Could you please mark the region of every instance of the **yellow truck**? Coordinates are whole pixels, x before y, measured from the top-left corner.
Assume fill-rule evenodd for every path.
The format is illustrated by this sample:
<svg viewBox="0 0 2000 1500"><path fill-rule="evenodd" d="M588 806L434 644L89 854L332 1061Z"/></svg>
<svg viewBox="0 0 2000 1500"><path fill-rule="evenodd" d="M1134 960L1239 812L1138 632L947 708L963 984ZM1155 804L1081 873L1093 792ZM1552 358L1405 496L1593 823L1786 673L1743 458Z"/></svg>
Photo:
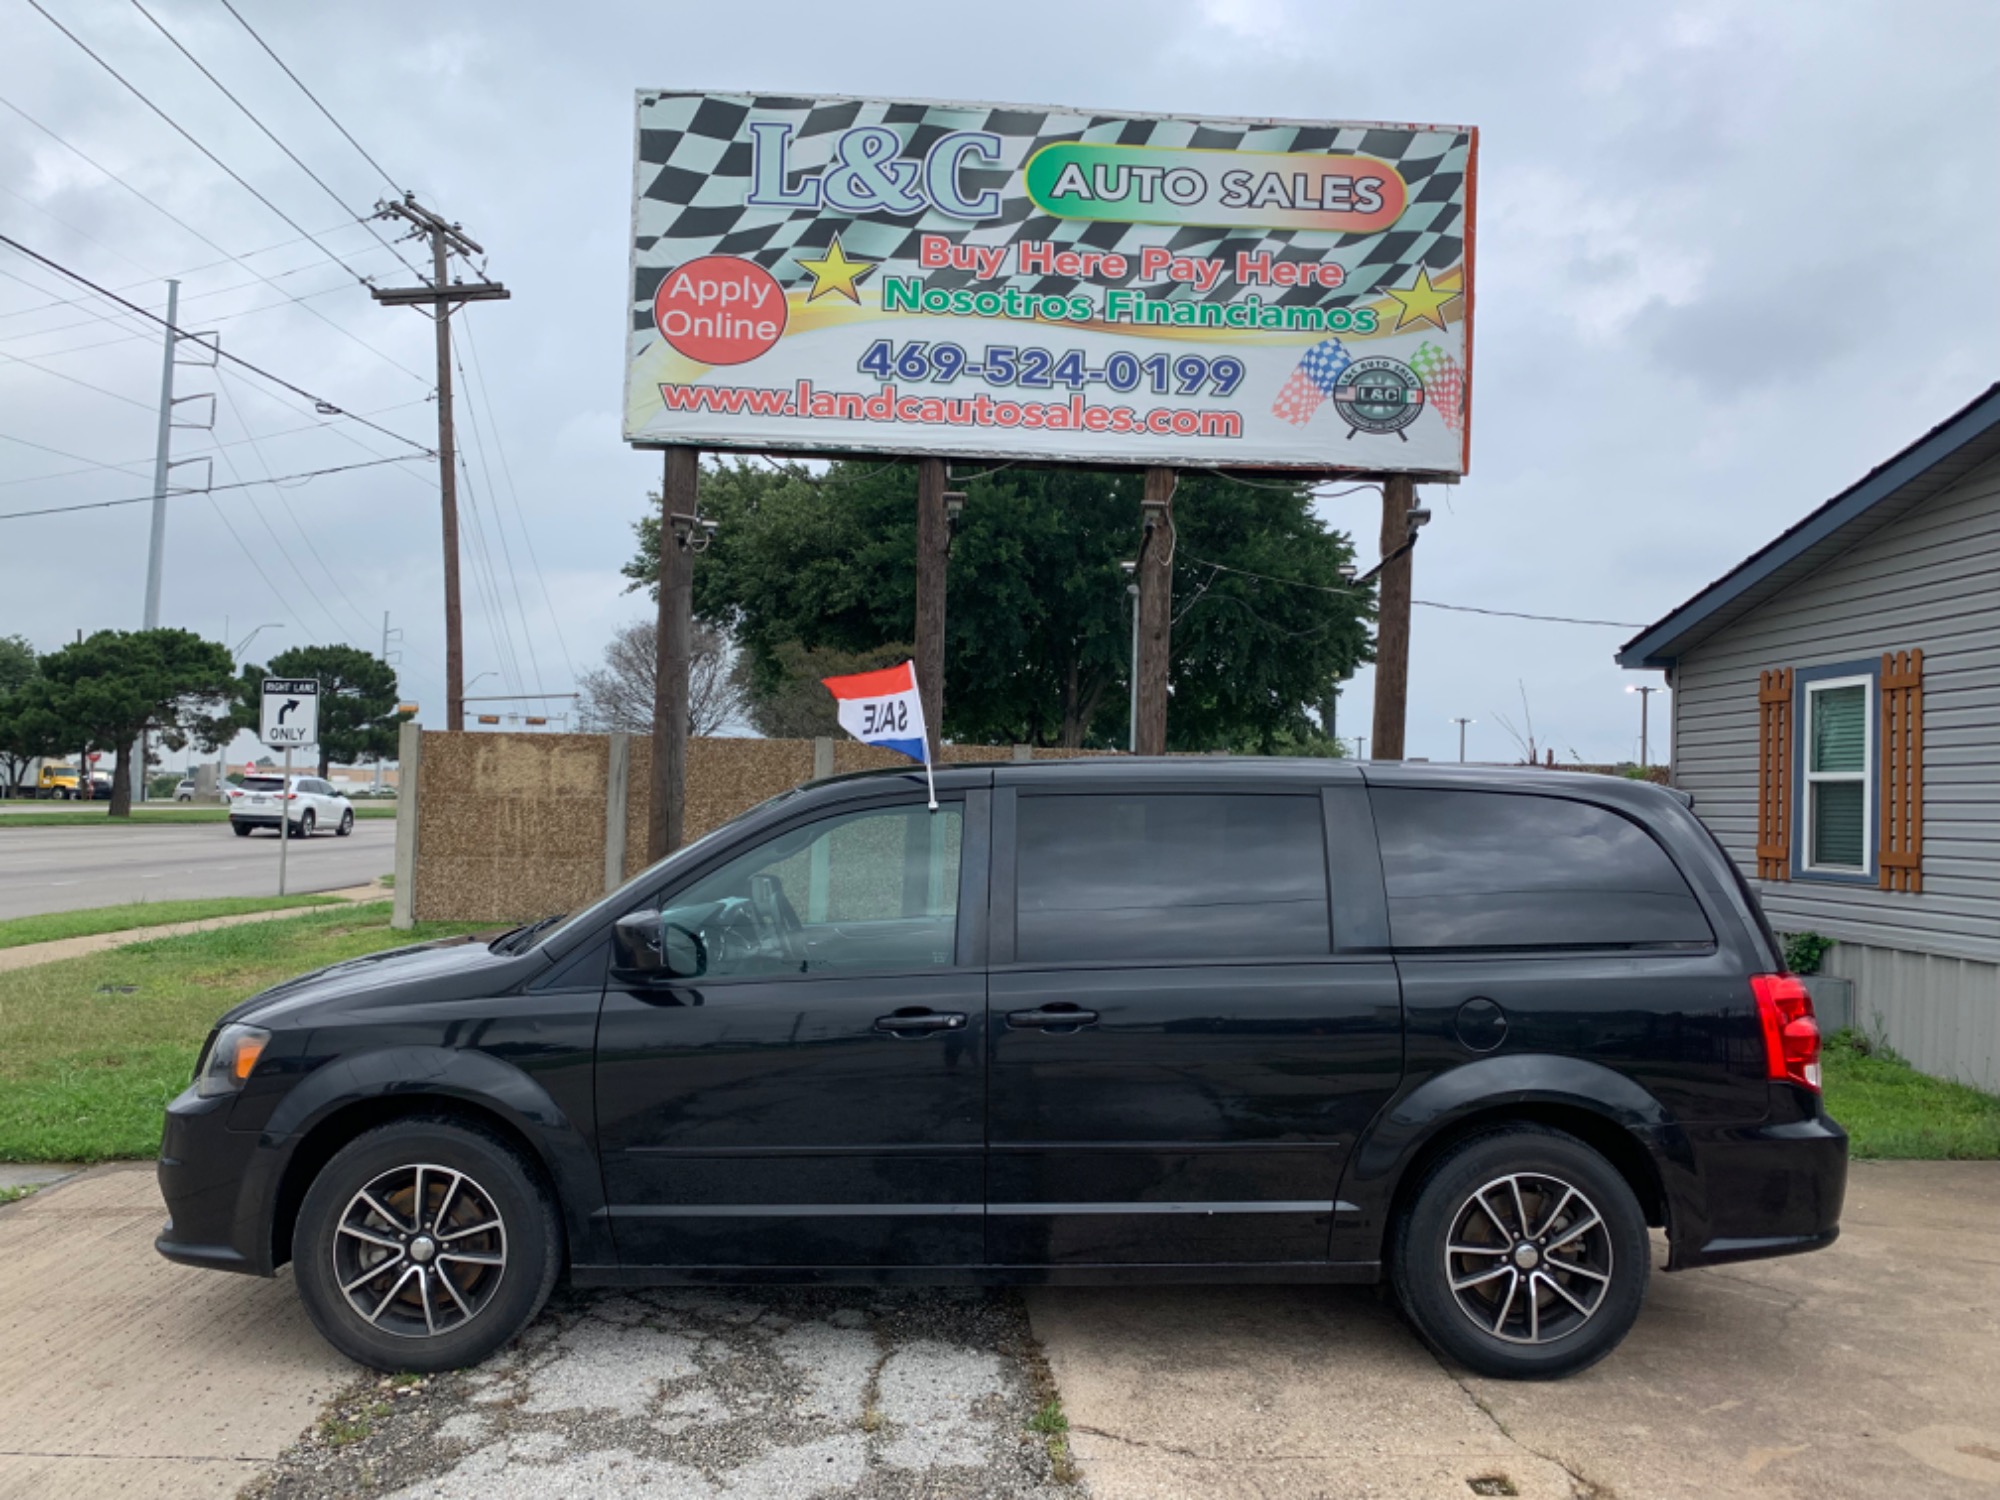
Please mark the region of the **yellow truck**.
<svg viewBox="0 0 2000 1500"><path fill-rule="evenodd" d="M32 795L38 798L69 800L78 800L78 772L74 766L57 762L43 762L38 769ZM91 791L83 795L87 797L108 795L108 780L93 774L91 781Z"/></svg>

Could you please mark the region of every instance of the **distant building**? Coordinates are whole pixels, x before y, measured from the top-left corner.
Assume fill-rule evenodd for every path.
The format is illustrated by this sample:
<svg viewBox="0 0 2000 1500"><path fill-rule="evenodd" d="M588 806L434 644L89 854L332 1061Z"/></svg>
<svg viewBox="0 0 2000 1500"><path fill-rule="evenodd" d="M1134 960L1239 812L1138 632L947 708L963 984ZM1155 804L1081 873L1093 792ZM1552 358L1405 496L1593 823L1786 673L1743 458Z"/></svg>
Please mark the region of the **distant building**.
<svg viewBox="0 0 2000 1500"><path fill-rule="evenodd" d="M1664 669L1672 688L1673 777L1758 891L1780 931L1813 930L1838 940L1824 968L1855 982L1856 1019L1926 1071L2000 1089L2000 384L1831 500L1621 649L1621 666Z"/></svg>

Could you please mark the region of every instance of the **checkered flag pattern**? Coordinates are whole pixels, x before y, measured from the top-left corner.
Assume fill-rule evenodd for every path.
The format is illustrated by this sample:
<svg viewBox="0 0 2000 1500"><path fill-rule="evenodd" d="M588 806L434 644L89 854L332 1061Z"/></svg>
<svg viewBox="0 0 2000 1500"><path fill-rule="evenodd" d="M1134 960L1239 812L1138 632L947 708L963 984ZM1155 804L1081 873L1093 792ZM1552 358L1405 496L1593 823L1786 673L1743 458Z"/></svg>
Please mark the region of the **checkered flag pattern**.
<svg viewBox="0 0 2000 1500"><path fill-rule="evenodd" d="M1462 426L1464 382L1462 369L1456 359L1447 351L1427 340L1408 360L1424 384L1426 404L1437 410L1451 432L1459 432Z"/></svg>
<svg viewBox="0 0 2000 1500"><path fill-rule="evenodd" d="M700 255L725 254L754 259L789 290L807 279L797 260L824 252L836 233L851 258L915 262L920 234L942 235L955 243L993 246L1033 239L1072 249L1136 254L1150 245L1195 258L1261 251L1284 263L1336 260L1347 269L1342 288L1266 289L1267 303L1340 307L1367 301L1378 287L1402 285L1421 265L1436 274L1464 259L1464 192L1471 142L1470 133L1353 126L1264 125L1083 115L1048 110L770 96L645 93L639 99L633 330L652 334L652 299L668 270ZM1072 141L1258 152L1352 152L1391 162L1409 184L1409 205L1391 230L1356 234L1068 220L1045 215L1015 184L1021 164L1044 145ZM793 125L789 162L795 179L833 165L840 133L857 125L887 125L903 139L902 161L919 162L941 136L960 129L991 132L1002 140L998 168L966 168L961 183L969 195L991 187L1003 192L1003 216L976 225L927 210L916 216L747 206L753 155L746 125L753 118ZM1015 274L980 285L1066 295L1082 283L1071 277ZM938 270L926 273L926 285L948 289L973 283L970 271ZM1150 295L1202 300L1188 285L1147 284ZM1224 302L1241 290L1225 278L1205 298Z"/></svg>
<svg viewBox="0 0 2000 1500"><path fill-rule="evenodd" d="M1352 361L1340 339L1335 338L1322 341L1309 349L1280 389L1272 407L1273 415L1294 425L1305 425L1324 400L1332 394L1338 379Z"/></svg>

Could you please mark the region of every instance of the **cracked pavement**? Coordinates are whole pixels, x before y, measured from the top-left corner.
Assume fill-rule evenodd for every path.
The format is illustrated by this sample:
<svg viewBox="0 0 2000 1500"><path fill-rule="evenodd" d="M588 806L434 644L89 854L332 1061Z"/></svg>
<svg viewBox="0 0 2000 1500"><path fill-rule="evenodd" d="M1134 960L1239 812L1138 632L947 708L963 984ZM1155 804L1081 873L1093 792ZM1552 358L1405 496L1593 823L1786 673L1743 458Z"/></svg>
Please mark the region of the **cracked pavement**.
<svg viewBox="0 0 2000 1500"><path fill-rule="evenodd" d="M1204 1500L1465 1500L1480 1492L1579 1500L1864 1500L2000 1495L2000 1162L1853 1163L1841 1242L1817 1254L1653 1277L1644 1311L1626 1343L1600 1364L1563 1382L1492 1381L1440 1364L1372 1291L1329 1287L1062 1288L1029 1292L1029 1309L1070 1420L1075 1460L1095 1500L1201 1495Z"/></svg>
<svg viewBox="0 0 2000 1500"><path fill-rule="evenodd" d="M626 1496L676 1500L964 1497L1047 1500L1076 1493L1053 1479L1048 1449L1028 1424L1043 1399L1038 1365L1019 1298L1007 1293L940 1289L677 1289L558 1294L542 1317L510 1348L477 1370L432 1378L406 1395L391 1381L366 1380L251 1493L261 1500L310 1500L365 1492L408 1500L558 1500Z"/></svg>

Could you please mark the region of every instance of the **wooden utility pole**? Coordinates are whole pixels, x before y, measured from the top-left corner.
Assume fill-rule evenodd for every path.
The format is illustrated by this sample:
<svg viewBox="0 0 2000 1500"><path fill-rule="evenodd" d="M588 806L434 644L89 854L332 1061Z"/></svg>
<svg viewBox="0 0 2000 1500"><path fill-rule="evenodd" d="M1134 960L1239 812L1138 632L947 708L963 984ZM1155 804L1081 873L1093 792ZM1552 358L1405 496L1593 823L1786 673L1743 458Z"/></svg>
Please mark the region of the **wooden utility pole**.
<svg viewBox="0 0 2000 1500"><path fill-rule="evenodd" d="M915 639L917 684L923 706L931 760L935 765L940 747L943 710L947 547L949 536L945 497L948 483L946 460L926 457L918 461L917 590Z"/></svg>
<svg viewBox="0 0 2000 1500"><path fill-rule="evenodd" d="M449 254L484 255L483 248L453 224L417 204L412 194L402 200L378 203L377 218L400 218L414 226L409 237L427 239L432 252L433 278L428 285L412 288L370 288L373 298L382 304L426 307L435 324L440 478L445 606L447 730L463 730L464 670L453 417L452 366L449 318L465 302L508 299L511 293L499 282L449 283L447 263Z"/></svg>
<svg viewBox="0 0 2000 1500"><path fill-rule="evenodd" d="M1172 500L1176 484L1176 471L1168 467L1152 467L1145 471L1142 511L1144 525L1137 568L1139 637L1136 753L1143 755L1165 754L1172 599L1172 565L1175 541Z"/></svg>
<svg viewBox="0 0 2000 1500"><path fill-rule="evenodd" d="M1409 475L1391 475L1383 485L1383 505L1379 547L1383 561L1379 568L1378 617L1372 744L1374 759L1400 760L1404 757L1412 588L1412 567L1410 514L1414 506L1414 482Z"/></svg>
<svg viewBox="0 0 2000 1500"><path fill-rule="evenodd" d="M683 843L687 745L689 734L689 681L692 627L692 563L698 520L699 449L678 445L665 450L659 552L656 674L646 861L653 863L678 849Z"/></svg>

